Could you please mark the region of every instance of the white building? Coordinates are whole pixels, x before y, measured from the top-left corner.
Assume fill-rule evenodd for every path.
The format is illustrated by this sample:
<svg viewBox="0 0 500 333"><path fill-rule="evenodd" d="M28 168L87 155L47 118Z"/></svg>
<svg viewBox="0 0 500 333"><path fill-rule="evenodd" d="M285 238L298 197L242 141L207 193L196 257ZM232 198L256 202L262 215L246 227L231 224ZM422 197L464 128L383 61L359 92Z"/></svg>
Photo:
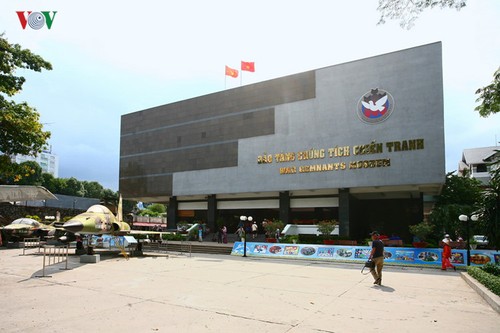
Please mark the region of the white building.
<svg viewBox="0 0 500 333"><path fill-rule="evenodd" d="M19 164L20 163L28 161L34 161L38 163L44 173L48 173L52 175L56 178L58 178L59 161L59 157L52 153L51 149L49 150L45 150L43 151L35 157L22 155L17 155L12 158L12 161Z"/></svg>
<svg viewBox="0 0 500 333"><path fill-rule="evenodd" d="M478 179L484 184L488 184L491 177L490 173L493 169L491 163L497 161L500 157L500 152L499 154L500 147L496 146L488 147L465 149L463 150L462 157L458 167L458 176L465 176Z"/></svg>

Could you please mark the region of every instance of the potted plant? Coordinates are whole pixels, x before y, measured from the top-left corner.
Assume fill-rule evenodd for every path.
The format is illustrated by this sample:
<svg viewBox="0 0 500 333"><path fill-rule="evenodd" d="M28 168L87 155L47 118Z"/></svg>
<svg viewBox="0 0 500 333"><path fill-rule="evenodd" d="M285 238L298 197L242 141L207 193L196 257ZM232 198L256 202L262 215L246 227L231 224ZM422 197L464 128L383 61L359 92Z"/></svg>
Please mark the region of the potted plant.
<svg viewBox="0 0 500 333"><path fill-rule="evenodd" d="M427 222L424 221L420 223L415 225L410 225L409 228L410 233L414 235L414 239L413 243L412 243L414 247L421 248L425 247L429 244L425 241L426 237L432 233L434 229L434 225L431 224Z"/></svg>
<svg viewBox="0 0 500 333"><path fill-rule="evenodd" d="M323 243L331 245L335 243L334 242L331 238L331 234L335 229L335 228L338 223L336 220L322 220L317 224L317 228L324 238Z"/></svg>
<svg viewBox="0 0 500 333"><path fill-rule="evenodd" d="M288 235L284 237L283 240L284 243L290 243L297 244L299 239L299 235Z"/></svg>
<svg viewBox="0 0 500 333"><path fill-rule="evenodd" d="M469 239L469 243L470 249L475 250L477 247L478 242L477 241L474 237L472 237Z"/></svg>
<svg viewBox="0 0 500 333"><path fill-rule="evenodd" d="M280 232L280 234L283 229L284 225L282 221L274 219L273 221L266 221L265 225L263 225L266 232L266 241L271 243L275 243L278 239L276 237L276 232L279 228Z"/></svg>

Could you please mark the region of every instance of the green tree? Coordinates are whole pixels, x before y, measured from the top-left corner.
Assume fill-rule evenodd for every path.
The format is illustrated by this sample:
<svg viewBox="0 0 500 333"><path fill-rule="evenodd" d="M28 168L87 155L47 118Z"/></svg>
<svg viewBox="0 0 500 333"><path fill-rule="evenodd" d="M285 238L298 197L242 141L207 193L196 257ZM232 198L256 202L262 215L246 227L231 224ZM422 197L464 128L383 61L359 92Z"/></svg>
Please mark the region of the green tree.
<svg viewBox="0 0 500 333"><path fill-rule="evenodd" d="M381 14L378 24L382 24L386 23L386 19L400 20L400 26L403 28L409 29L413 26L415 21L418 17L425 9L438 7L441 8L454 8L459 10L466 6L466 0L379 0L379 4L377 9Z"/></svg>
<svg viewBox="0 0 500 333"><path fill-rule="evenodd" d="M160 214L162 214L166 212L166 208L165 205L156 203L154 203L149 206L148 207L149 210L156 212Z"/></svg>
<svg viewBox="0 0 500 333"><path fill-rule="evenodd" d="M62 194L74 196L83 196L82 193L82 183L74 177L71 177L66 180L66 186L65 190Z"/></svg>
<svg viewBox="0 0 500 333"><path fill-rule="evenodd" d="M158 217L165 213L166 212L166 208L165 205L161 204L153 203L154 204L150 204L147 208L140 211L138 215L145 216Z"/></svg>
<svg viewBox="0 0 500 333"><path fill-rule="evenodd" d="M489 241L489 245L494 247L496 250L500 249L500 158L495 162L491 166L492 171L490 172L491 178L487 188L483 193L481 200L480 220L478 221L482 224L485 231L484 233L487 237ZM500 154L500 150L496 150L496 154Z"/></svg>
<svg viewBox="0 0 500 333"><path fill-rule="evenodd" d="M438 197L435 206L430 215L430 222L436 226L435 233L433 238L437 240L445 233L464 236L465 234L466 225L458 220L458 216L462 214L471 215L479 210L482 193L481 182L473 178L465 177L461 177L452 173L448 173L441 193ZM481 229L479 224L471 224L470 226L472 231Z"/></svg>
<svg viewBox="0 0 500 333"><path fill-rule="evenodd" d="M63 178L55 178L55 187L53 191L53 193L64 194L66 193L67 183L67 179Z"/></svg>
<svg viewBox="0 0 500 333"><path fill-rule="evenodd" d="M9 98L20 92L25 81L25 77L16 75L16 70L21 69L27 69L39 72L43 69L52 70L51 64L39 56L26 49L22 49L20 45L16 44L10 44L2 33L0 36L0 129L0 151L3 155L1 159L0 168L0 182L5 183L10 180L16 182L20 180L16 175L11 175L12 170L16 168L10 160L10 157L17 154L35 156L42 151L50 137L50 132L44 131L40 119L39 113L25 102L17 103Z"/></svg>
<svg viewBox="0 0 500 333"><path fill-rule="evenodd" d="M500 111L500 67L494 74L494 78L492 83L486 87L480 88L475 93L481 95L477 98L476 102L482 103L474 109L478 111L481 117L487 117Z"/></svg>
<svg viewBox="0 0 500 333"><path fill-rule="evenodd" d="M53 193L57 193L56 188L56 184L57 180L52 174L46 173L42 173L42 180L41 185L43 186L51 192Z"/></svg>
<svg viewBox="0 0 500 333"><path fill-rule="evenodd" d="M18 182L19 185L41 185L43 181L42 174L42 169L37 162L33 161L26 161L18 164L18 168L17 173L20 178Z"/></svg>
<svg viewBox="0 0 500 333"><path fill-rule="evenodd" d="M84 181L82 183L85 189L85 196L91 198L102 198L104 189L102 185L97 182L93 181L92 182Z"/></svg>

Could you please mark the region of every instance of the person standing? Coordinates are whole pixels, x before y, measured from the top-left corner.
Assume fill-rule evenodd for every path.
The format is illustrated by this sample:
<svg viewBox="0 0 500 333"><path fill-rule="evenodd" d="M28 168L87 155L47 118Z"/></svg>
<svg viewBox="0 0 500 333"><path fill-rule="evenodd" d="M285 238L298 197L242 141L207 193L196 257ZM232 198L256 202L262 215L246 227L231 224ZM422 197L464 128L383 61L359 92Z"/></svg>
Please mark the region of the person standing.
<svg viewBox="0 0 500 333"><path fill-rule="evenodd" d="M370 271L374 279L374 284L381 285L382 277L382 271L384 263L384 243L380 239L380 234L376 231L374 231L370 234L372 239L372 249L369 257L374 263L374 268Z"/></svg>
<svg viewBox="0 0 500 333"><path fill-rule="evenodd" d="M240 226L242 227L239 227L235 233L236 235L237 233L238 237L241 241L242 242L244 242L245 236L245 231L244 226Z"/></svg>
<svg viewBox="0 0 500 333"><path fill-rule="evenodd" d="M227 236L227 227L224 225L222 228L222 240L224 244L227 244L228 243Z"/></svg>
<svg viewBox="0 0 500 333"><path fill-rule="evenodd" d="M453 268L456 272L456 268L455 266L451 264L450 260L451 256L451 240L449 234L448 235L447 233L442 241L443 246L442 259L442 267L441 269L446 271L448 267L449 268Z"/></svg>
<svg viewBox="0 0 500 333"><path fill-rule="evenodd" d="M257 236L258 227L256 222L254 221L252 225L252 237L254 240Z"/></svg>
<svg viewBox="0 0 500 333"><path fill-rule="evenodd" d="M280 238L281 232L279 228L277 228L275 232L275 234L276 242L278 243L280 242Z"/></svg>
<svg viewBox="0 0 500 333"><path fill-rule="evenodd" d="M200 223L198 226L198 234L199 242L202 242L203 240L203 227Z"/></svg>

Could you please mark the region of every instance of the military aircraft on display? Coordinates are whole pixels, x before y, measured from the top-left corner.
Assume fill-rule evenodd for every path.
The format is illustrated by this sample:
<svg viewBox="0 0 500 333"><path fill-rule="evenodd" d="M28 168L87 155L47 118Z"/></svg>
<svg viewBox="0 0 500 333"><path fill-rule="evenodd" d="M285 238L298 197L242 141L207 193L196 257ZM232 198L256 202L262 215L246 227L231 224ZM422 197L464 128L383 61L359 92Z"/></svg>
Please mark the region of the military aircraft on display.
<svg viewBox="0 0 500 333"><path fill-rule="evenodd" d="M3 232L8 240L22 240L25 238L36 237L47 238L55 236L56 228L51 224L46 224L42 223L30 218L19 218L4 227L0 228Z"/></svg>
<svg viewBox="0 0 500 333"><path fill-rule="evenodd" d="M2 245L2 233L6 236L7 240L12 239L16 240L23 239L28 237L49 236L54 234L56 228L51 225L44 224L32 219L24 218L17 219L5 226L0 228L1 231L0 236L0 245ZM52 193L42 186L18 185L0 185L0 203L4 203L21 201L57 199ZM7 220L4 216L1 220Z"/></svg>
<svg viewBox="0 0 500 333"><path fill-rule="evenodd" d="M72 218L63 224L62 228L67 231L84 235L101 235L105 234L122 235L130 234L131 229L128 223L121 221L118 216L116 216L106 207L102 205L94 205L89 207L87 211Z"/></svg>
<svg viewBox="0 0 500 333"><path fill-rule="evenodd" d="M152 234L159 235L163 234L159 232L132 230L129 224L123 221L122 216L122 199L120 195L117 215L115 216L106 206L100 205L94 205L89 207L87 211L72 218L61 225L61 228L71 233L79 235L86 235L90 238L87 244L91 244L91 236L96 235L109 235L117 237L119 236L134 235L150 235ZM115 239L115 244L120 245L119 241ZM125 255L123 247L118 246L123 251L121 252ZM92 252L91 248L88 253Z"/></svg>

